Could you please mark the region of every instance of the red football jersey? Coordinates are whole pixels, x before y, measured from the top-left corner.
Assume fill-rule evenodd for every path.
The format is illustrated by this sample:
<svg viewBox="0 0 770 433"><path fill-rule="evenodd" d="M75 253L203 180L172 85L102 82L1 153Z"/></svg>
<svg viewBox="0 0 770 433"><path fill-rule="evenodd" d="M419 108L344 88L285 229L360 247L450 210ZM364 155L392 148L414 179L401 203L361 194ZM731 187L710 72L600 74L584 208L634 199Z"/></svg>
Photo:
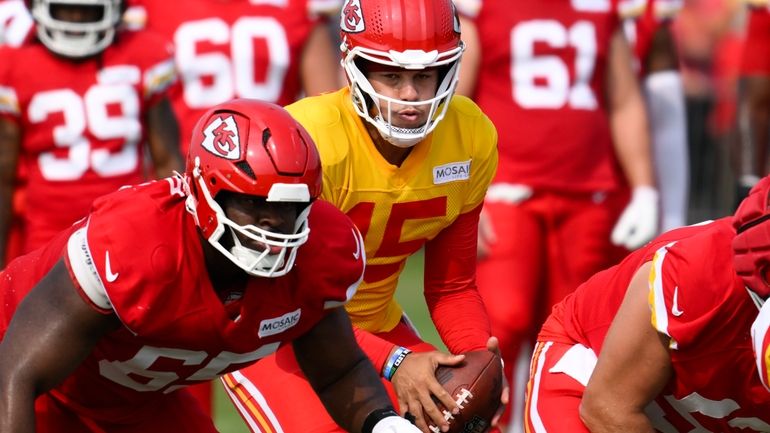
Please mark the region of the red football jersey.
<svg viewBox="0 0 770 433"><path fill-rule="evenodd" d="M646 410L656 429L661 432L698 431L727 432L770 431L770 395L761 383L754 358L750 331L758 310L733 268L731 243L734 236L731 218L725 218L705 225L688 227L669 232L629 256L619 265L594 276L556 307L541 331L539 340L582 344L599 353L609 326L620 305L632 276L643 263L652 260L653 268L650 278L650 307L652 311L652 324L659 332L669 336L673 375L663 391Z"/></svg>
<svg viewBox="0 0 770 433"><path fill-rule="evenodd" d="M130 23L145 21L147 27L172 39L176 48L176 61L185 91L174 100L174 107L180 122L182 150L186 152L194 125L202 113L210 107L233 98L250 98L286 105L296 100L301 93L299 61L304 45L311 31L319 21L319 14L326 13L339 7L340 0L236 0L229 1L197 0L185 1L182 8L178 3L165 0L134 0L134 4L125 18Z"/></svg>
<svg viewBox="0 0 770 433"><path fill-rule="evenodd" d="M461 0L456 3L462 12L474 18L479 29L480 45L483 50L476 87L475 100L498 128L500 161L496 181L525 184L539 188L551 188L570 191L612 190L623 182L612 147L604 89L608 52L611 37L620 24L615 0L544 0L511 4L503 1Z"/></svg>
<svg viewBox="0 0 770 433"><path fill-rule="evenodd" d="M770 10L766 4L762 7L756 7L749 9L749 16L748 23L746 27L746 35L741 68L742 75L770 75Z"/></svg>
<svg viewBox="0 0 770 433"><path fill-rule="evenodd" d="M43 244L59 231L86 215L93 200L122 186L143 180L143 146L145 139L144 118L149 108L166 95L176 79L170 45L163 39L147 32L122 32L100 56L77 62L66 60L51 54L41 43L29 43L17 48L0 46L0 114L19 123L22 131L20 163L26 163L27 183L25 224L27 229L25 251L29 251Z"/></svg>
<svg viewBox="0 0 770 433"><path fill-rule="evenodd" d="M192 215L185 210L185 198L181 178L168 178L135 187L127 188L97 200L88 219L61 234L45 247L13 262L0 279L0 299L6 307L0 318L0 336L4 333L18 300L63 256L84 298L93 300L94 305L114 311L124 326L100 340L91 354L76 371L52 391L52 395L72 409L95 419L119 421L153 405L154 400L180 387L209 380L249 364L276 350L279 345L304 333L318 322L328 309L342 305L353 295L363 273L362 241L352 222L338 210L326 202L317 201L310 212L309 225L312 229L308 241L299 248L293 271L280 278L251 278L243 293L233 293L223 305L214 290L204 261L201 243Z"/></svg>

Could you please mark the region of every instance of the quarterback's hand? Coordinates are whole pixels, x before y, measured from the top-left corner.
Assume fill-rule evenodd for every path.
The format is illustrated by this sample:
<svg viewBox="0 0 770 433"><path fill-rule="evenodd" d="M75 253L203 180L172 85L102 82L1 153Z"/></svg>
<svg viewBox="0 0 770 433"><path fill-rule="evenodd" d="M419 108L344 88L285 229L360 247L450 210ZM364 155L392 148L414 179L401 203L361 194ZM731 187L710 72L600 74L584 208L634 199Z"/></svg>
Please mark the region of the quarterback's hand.
<svg viewBox="0 0 770 433"><path fill-rule="evenodd" d="M659 210L658 193L654 188L647 186L643 186L634 188L629 204L625 208L618 221L615 225L611 235L611 240L613 244L624 247L630 250L634 250L640 247L650 240L657 234Z"/></svg>
<svg viewBox="0 0 770 433"><path fill-rule="evenodd" d="M492 420L492 425L493 427L497 426L500 419L506 406L509 402L510 396L510 387L505 376L504 371L502 376L503 383L502 392L500 400L500 406ZM500 357L502 363L503 361L499 349L499 340L495 337L490 337L487 342L487 349Z"/></svg>
<svg viewBox="0 0 770 433"><path fill-rule="evenodd" d="M456 414L459 409L454 399L442 386L435 377L435 370L440 365L457 365L464 359L464 355L452 355L436 351L430 352L412 352L406 356L391 379L397 397L401 415L404 416L408 411L416 426L425 433L431 433L428 427L430 422L445 431L450 426L430 396L434 396L447 408Z"/></svg>
<svg viewBox="0 0 770 433"><path fill-rule="evenodd" d="M498 240L492 223L487 213L482 209L479 215L479 220L477 246L477 258L485 258L489 252L490 246Z"/></svg>

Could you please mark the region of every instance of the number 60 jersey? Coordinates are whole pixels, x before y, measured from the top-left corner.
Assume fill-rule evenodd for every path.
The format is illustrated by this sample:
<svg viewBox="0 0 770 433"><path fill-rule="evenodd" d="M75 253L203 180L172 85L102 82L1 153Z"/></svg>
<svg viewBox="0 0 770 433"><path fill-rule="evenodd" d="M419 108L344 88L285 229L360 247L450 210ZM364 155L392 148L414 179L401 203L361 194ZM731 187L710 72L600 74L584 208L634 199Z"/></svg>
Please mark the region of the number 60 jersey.
<svg viewBox="0 0 770 433"><path fill-rule="evenodd" d="M125 31L118 34L114 42L98 56L76 62L55 56L36 40L16 48L0 46L0 116L18 124L21 134L19 164L24 164L28 174L25 225L27 233L24 251L29 252L86 215L93 200L126 185L143 181L143 145L146 135L144 118L148 110L167 95L176 79L171 48L162 37L150 33Z"/></svg>

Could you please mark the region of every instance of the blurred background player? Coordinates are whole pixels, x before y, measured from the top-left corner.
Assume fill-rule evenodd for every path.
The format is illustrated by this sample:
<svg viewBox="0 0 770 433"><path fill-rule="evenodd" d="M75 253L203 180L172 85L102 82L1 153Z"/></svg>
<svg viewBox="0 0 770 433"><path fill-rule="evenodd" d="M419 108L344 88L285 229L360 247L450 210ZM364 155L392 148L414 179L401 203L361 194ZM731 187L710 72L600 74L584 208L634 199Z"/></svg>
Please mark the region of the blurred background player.
<svg viewBox="0 0 770 433"><path fill-rule="evenodd" d="M24 186L26 178L22 165L20 164L13 180L13 190L10 215L11 221L8 227L8 233L4 247L0 245L0 267L22 253L23 243ZM0 0L0 45L18 46L26 40L30 34L33 26L33 21L22 0ZM1 129L0 134L5 133L5 129ZM4 263L2 256L4 250ZM5 173L0 176L5 177Z"/></svg>
<svg viewBox="0 0 770 433"><path fill-rule="evenodd" d="M343 305L353 294L366 266L360 252L363 242L351 220L327 202L316 201L322 186L320 159L311 138L282 107L253 100L233 100L204 114L195 128L185 174L126 188L96 200L88 217L60 233L47 245L12 262L0 275L0 432L41 432L146 433L175 431L215 433L216 428L185 389L189 384L209 380L275 351L282 343L291 343L301 366L333 417L348 431L367 433L412 433L420 431L395 413L377 374L356 343Z"/></svg>
<svg viewBox="0 0 770 433"><path fill-rule="evenodd" d="M62 1L35 0L28 4L36 23L36 39L17 47L0 47L0 119L0 248L5 248L11 218L9 214L17 165L23 165L27 175L24 220L23 252L28 252L42 245L58 232L86 215L93 199L125 185L139 182L149 175L165 176L182 167L178 148L178 129L167 95L176 80L171 48L161 37L145 32L120 31L119 24L125 3L115 0L79 1ZM153 163L152 167L144 166L146 144Z"/></svg>
<svg viewBox="0 0 770 433"><path fill-rule="evenodd" d="M770 236L768 230L770 177L759 183L733 216L668 232L629 256L621 264L595 275L557 306L541 330L532 364L526 411L528 431L537 432L726 432L770 432L770 394L763 384L767 384L767 369L758 372L757 365L766 365L765 352L755 352L751 336L760 308L770 294L766 276Z"/></svg>
<svg viewBox="0 0 770 433"><path fill-rule="evenodd" d="M182 132L180 144L183 154L189 143L189 134L198 118L207 108L232 98L250 98L286 105L298 99L302 94L313 95L338 89L341 84L341 75L331 36L325 23L326 16L338 12L342 0L291 0L269 1L239 0L188 0L182 4L165 0L128 0L131 6L125 18L129 25L148 28L161 34L173 41L175 48L175 57L184 91L173 98L173 106L179 120Z"/></svg>
<svg viewBox="0 0 770 433"><path fill-rule="evenodd" d="M445 415L436 409L431 393L449 408L456 407L454 397L445 392L435 379L435 368L440 364L455 364L461 359L437 351L416 334L393 295L407 258L424 248L424 294L430 314L444 343L452 354L487 348L495 349L483 303L474 284L478 216L487 187L497 166L496 131L487 117L466 97L453 97L463 48L457 16L450 0L418 0L406 3L396 0L347 0L341 11L342 62L350 85L336 92L302 100L286 108L308 131L319 148L324 172L323 197L348 214L364 236L367 265L362 285L346 307L354 325L359 328L359 342L386 379L391 379L400 412L409 414L421 430L428 432L428 425L446 426ZM287 347L254 365L225 377L224 382L237 407L252 431L341 431L312 394Z"/></svg>
<svg viewBox="0 0 770 433"><path fill-rule="evenodd" d="M463 65L458 93L472 96L499 129L500 165L485 200L480 226L478 284L492 323L492 334L498 336L509 380L518 358L524 373L537 329L552 307L596 271L616 263L627 249L636 249L654 236L658 228L658 195L654 183L647 117L644 102L632 64L632 55L624 36L615 2L602 0L533 2L512 7L500 1L463 0L456 2L464 18L463 40L468 44L467 61ZM511 409L522 408L524 376L517 376ZM515 429L523 425L519 416L510 421Z"/></svg>
<svg viewBox="0 0 770 433"><path fill-rule="evenodd" d="M736 203L746 196L751 187L762 177L768 174L768 146L770 146L770 9L768 2L750 2L745 42L741 66L741 79L739 107L742 122L739 152L734 158L736 170Z"/></svg>
<svg viewBox="0 0 770 433"><path fill-rule="evenodd" d="M160 34L172 41L175 47L175 60L183 90L172 95L172 105L180 125L180 150L185 153L196 121L209 107L233 98L250 98L286 105L298 99L302 93L313 95L335 90L341 85L341 74L337 58L325 20L326 15L338 13L341 0L292 0L270 1L238 0L186 0L183 6L176 2L164 0L129 0L130 7L125 16L126 24L134 28L147 28ZM192 390L206 407L211 407L212 396L211 383L206 383Z"/></svg>
<svg viewBox="0 0 770 433"><path fill-rule="evenodd" d="M687 138L687 120L682 82L676 44L672 30L672 21L681 7L681 0L624 0L619 2L618 8L621 15L624 32L633 49L635 65L643 88L651 130L653 163L656 183L660 196L660 231L667 231L687 224L687 215L689 196L689 156Z"/></svg>

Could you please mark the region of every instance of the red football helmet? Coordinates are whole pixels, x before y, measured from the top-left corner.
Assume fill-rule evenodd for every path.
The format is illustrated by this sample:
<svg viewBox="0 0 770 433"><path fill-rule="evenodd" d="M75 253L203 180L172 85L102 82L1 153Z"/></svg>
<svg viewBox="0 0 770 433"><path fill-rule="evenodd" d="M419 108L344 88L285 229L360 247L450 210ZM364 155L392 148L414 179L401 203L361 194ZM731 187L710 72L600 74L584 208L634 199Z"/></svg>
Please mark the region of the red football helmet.
<svg viewBox="0 0 770 433"><path fill-rule="evenodd" d="M185 175L190 192L187 205L203 235L214 247L249 274L266 277L277 277L287 274L293 265L298 247L306 242L310 231L307 220L312 201L321 194L322 178L320 160L314 143L304 128L280 106L255 100L237 99L213 107L202 116L194 128L187 160ZM292 202L308 204L297 218L294 234L275 233L253 225L242 226L229 219L215 199L221 190L263 197L269 202ZM242 245L236 233L265 245L264 251L256 251ZM227 229L232 237L235 246L228 249L220 242Z"/></svg>
<svg viewBox="0 0 770 433"><path fill-rule="evenodd" d="M749 290L760 296L764 300L770 296L770 223L765 223L770 217L770 176L764 178L754 186L747 197L742 201L733 218L733 226L737 232L732 244L734 255L734 268Z"/></svg>
<svg viewBox="0 0 770 433"><path fill-rule="evenodd" d="M126 8L126 2L122 0L24 0L36 23L36 33L41 42L51 51L62 56L73 58L81 58L91 56L99 53L112 43L117 27L120 23L122 15ZM71 6L94 7L96 13L93 21L85 22L75 22L61 19L56 17L53 8Z"/></svg>
<svg viewBox="0 0 770 433"><path fill-rule="evenodd" d="M459 20L451 0L412 0L408 2L389 0L346 0L341 12L342 63L348 79L355 108L358 114L376 127L382 136L394 145L401 147L413 146L430 133L444 116L457 85L460 61L464 46L460 38L460 27ZM359 58L380 64L414 70L436 67L443 73L434 97L428 100L412 102L389 98L376 92L356 62ZM379 101L404 105L431 105L427 123L421 127L410 129L393 126L388 115L384 117L379 107ZM370 98L378 112L373 118L369 111L366 97Z"/></svg>

